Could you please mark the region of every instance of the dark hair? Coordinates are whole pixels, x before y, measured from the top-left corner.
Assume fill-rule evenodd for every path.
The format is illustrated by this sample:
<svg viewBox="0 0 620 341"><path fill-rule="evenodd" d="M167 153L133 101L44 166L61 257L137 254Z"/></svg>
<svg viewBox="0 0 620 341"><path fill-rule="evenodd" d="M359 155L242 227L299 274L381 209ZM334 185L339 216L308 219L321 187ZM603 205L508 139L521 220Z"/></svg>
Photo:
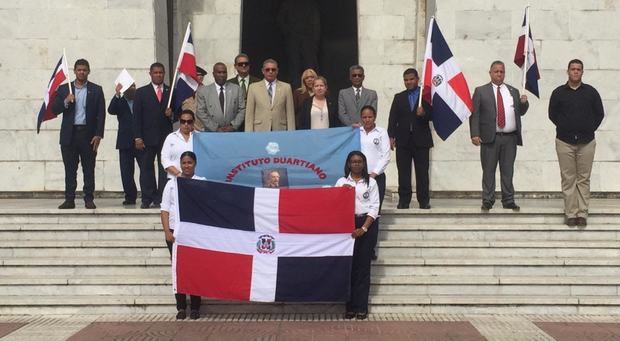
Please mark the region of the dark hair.
<svg viewBox="0 0 620 341"><path fill-rule="evenodd" d="M496 65L500 65L504 67L505 67L505 66L504 62L503 62L499 60L496 60L492 62L490 68L490 69L494 68L492 67Z"/></svg>
<svg viewBox="0 0 620 341"><path fill-rule="evenodd" d="M163 64L159 62L153 62L155 63L151 64L149 70L152 71L153 71L154 68L160 68L164 70L165 72L165 68Z"/></svg>
<svg viewBox="0 0 620 341"><path fill-rule="evenodd" d="M225 63L221 62L216 62L213 66L213 72L215 72L215 67L218 66L224 66L225 70L227 68Z"/></svg>
<svg viewBox="0 0 620 341"><path fill-rule="evenodd" d="M196 164L197 162L197 158L195 153L191 151L186 151L181 154L180 159L181 161L184 157L189 156Z"/></svg>
<svg viewBox="0 0 620 341"><path fill-rule="evenodd" d="M570 68L570 65L573 64L580 64L583 70L583 62L579 59L573 59L569 61L567 69L568 68Z"/></svg>
<svg viewBox="0 0 620 341"><path fill-rule="evenodd" d="M355 70L361 70L363 75L364 73L364 68L360 65L356 65L358 64L350 66L349 70L349 74L350 74Z"/></svg>
<svg viewBox="0 0 620 341"><path fill-rule="evenodd" d="M90 70L90 66L88 61L85 59L79 59L75 61L74 65L74 69L77 69L77 66L82 65L82 66L86 66L88 70Z"/></svg>
<svg viewBox="0 0 620 341"><path fill-rule="evenodd" d="M377 117L377 113L375 108L371 105L366 105L362 107L360 111L360 115L364 110L370 110L372 111L375 118Z"/></svg>
<svg viewBox="0 0 620 341"><path fill-rule="evenodd" d="M362 176L364 180L368 187L369 185L369 180L370 176L369 176L366 156L360 151L354 150L356 151L352 151L348 154L344 167L344 177L348 177L351 172L349 165L350 159L354 156L360 156L363 160L364 166L362 170Z"/></svg>
<svg viewBox="0 0 620 341"><path fill-rule="evenodd" d="M237 63L238 58L243 57L247 58L249 62L249 56L247 54L243 53L239 53L234 59L234 64L238 64Z"/></svg>
<svg viewBox="0 0 620 341"><path fill-rule="evenodd" d="M417 70L413 68L407 68L403 73L403 77L409 74L413 74L416 78L419 78L419 75Z"/></svg>
<svg viewBox="0 0 620 341"><path fill-rule="evenodd" d="M191 115L193 120L195 119L195 114L192 110L188 109L183 109L179 116L179 117L183 115L184 114L189 114Z"/></svg>

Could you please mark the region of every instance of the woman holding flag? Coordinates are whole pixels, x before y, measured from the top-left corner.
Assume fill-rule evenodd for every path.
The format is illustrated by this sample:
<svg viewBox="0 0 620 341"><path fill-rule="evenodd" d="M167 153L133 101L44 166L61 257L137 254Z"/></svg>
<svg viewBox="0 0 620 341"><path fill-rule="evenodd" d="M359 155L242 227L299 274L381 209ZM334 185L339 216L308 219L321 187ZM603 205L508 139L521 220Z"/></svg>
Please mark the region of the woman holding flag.
<svg viewBox="0 0 620 341"><path fill-rule="evenodd" d="M175 241L174 233L176 205L177 205L174 193L177 191L176 186L176 178L167 182L162 195L161 210L160 216L165 236L166 243L172 257L172 248ZM195 169L197 161L196 156L192 151L184 151L180 157L180 166L181 170L178 176L181 177L202 180L206 180L205 178L195 175ZM175 293L177 312L176 319L181 320L186 319L186 307L187 309L186 295L182 293ZM201 296L190 295L190 319L198 319L200 315Z"/></svg>
<svg viewBox="0 0 620 341"><path fill-rule="evenodd" d="M348 186L355 188L355 228L351 235L355 240L353 255L351 278L351 289L350 298L346 305L346 311L345 318L363 320L367 318L368 310L368 300L370 284L371 253L378 235L378 230L376 220L378 216L380 203L377 182L369 175L366 158L361 151L352 151L348 155L344 168L344 175L336 183L335 187Z"/></svg>

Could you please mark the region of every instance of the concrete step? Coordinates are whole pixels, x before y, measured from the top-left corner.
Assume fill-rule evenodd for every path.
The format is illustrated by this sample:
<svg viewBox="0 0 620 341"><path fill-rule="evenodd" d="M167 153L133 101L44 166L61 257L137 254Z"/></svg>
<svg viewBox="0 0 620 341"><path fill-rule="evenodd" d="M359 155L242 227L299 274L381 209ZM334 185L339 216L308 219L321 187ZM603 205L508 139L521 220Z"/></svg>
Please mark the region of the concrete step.
<svg viewBox="0 0 620 341"><path fill-rule="evenodd" d="M0 248L0 257L6 258L15 257L49 258L50 257L58 258L69 257L137 257L141 258L146 257L169 257L169 252L162 237L159 247L148 246L146 247L129 247L125 248L121 247L90 248L86 247L43 247L39 248L35 247L15 248Z"/></svg>
<svg viewBox="0 0 620 341"><path fill-rule="evenodd" d="M135 231L150 230L161 231L162 229L161 222L148 223L144 222L140 223L110 223L106 224L98 223L96 219L94 219L86 223L63 224L51 223L30 223L12 224L0 223L0 231L4 232L5 231ZM2 221L0 216L0 222Z"/></svg>
<svg viewBox="0 0 620 341"><path fill-rule="evenodd" d="M17 243L23 241L46 240L46 241L65 240L144 240L161 240L165 237L162 230L90 230L77 231L79 230L63 231L0 231L0 240L12 240Z"/></svg>
<svg viewBox="0 0 620 341"><path fill-rule="evenodd" d="M398 225L413 225L417 224L427 226L425 225L439 224L443 225L450 224L463 224L467 225L482 224L506 224L508 221L511 224L543 224L562 225L564 221L564 217L563 213L553 214L540 214L542 215L520 213L516 214L469 214L465 215L461 214L427 214L405 215L388 215L384 213L380 219L381 224ZM617 224L620 220L620 214L598 214L588 216L588 224L602 225L607 224Z"/></svg>
<svg viewBox="0 0 620 341"><path fill-rule="evenodd" d="M618 231L604 230L589 230L572 231L567 229L563 231L559 230L547 231L531 230L515 227L511 230L497 230L493 231L487 230L435 230L431 231L427 230L408 230L406 229L396 230L380 226L379 240L390 240L394 241L407 240L426 240L477 241L544 241L548 240L553 241L604 241L617 240L620 236L620 224L618 225L610 225L619 229Z"/></svg>

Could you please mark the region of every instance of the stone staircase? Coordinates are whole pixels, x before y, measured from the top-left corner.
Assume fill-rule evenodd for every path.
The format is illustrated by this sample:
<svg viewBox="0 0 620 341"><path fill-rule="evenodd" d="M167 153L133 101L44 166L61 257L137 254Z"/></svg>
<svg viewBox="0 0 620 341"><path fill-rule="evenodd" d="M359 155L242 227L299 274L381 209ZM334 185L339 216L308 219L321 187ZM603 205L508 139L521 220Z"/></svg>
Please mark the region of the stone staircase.
<svg viewBox="0 0 620 341"><path fill-rule="evenodd" d="M489 213L481 213L478 207L462 205L455 199L452 205L427 211L386 209L381 220L379 259L372 267L371 313L504 313L587 314L620 314L620 207L592 209L586 229L570 228L564 225L561 208L536 204L535 199L519 213L495 208ZM85 314L169 313L174 312L169 261L157 210L105 208L90 211L78 209L69 212L52 209L19 208L0 210L0 314ZM204 312L233 313L333 313L344 310L341 304L266 304L227 302L205 300Z"/></svg>

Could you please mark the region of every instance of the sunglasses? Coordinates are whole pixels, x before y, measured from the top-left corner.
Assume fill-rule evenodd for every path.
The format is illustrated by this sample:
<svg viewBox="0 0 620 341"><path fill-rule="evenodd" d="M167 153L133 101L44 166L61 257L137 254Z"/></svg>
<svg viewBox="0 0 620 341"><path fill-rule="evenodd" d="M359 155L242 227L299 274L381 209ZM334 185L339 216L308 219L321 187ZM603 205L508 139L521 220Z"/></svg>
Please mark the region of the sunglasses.
<svg viewBox="0 0 620 341"><path fill-rule="evenodd" d="M276 68L265 68L264 70L267 72L277 72L278 69Z"/></svg>
<svg viewBox="0 0 620 341"><path fill-rule="evenodd" d="M364 74L351 74L351 77L356 78L363 78L364 76Z"/></svg>
<svg viewBox="0 0 620 341"><path fill-rule="evenodd" d="M186 124L190 125L194 123L194 120L190 120L192 119L188 120L180 119L179 121L181 125Z"/></svg>
<svg viewBox="0 0 620 341"><path fill-rule="evenodd" d="M239 62L235 65L242 67L247 67L249 64L249 62Z"/></svg>

